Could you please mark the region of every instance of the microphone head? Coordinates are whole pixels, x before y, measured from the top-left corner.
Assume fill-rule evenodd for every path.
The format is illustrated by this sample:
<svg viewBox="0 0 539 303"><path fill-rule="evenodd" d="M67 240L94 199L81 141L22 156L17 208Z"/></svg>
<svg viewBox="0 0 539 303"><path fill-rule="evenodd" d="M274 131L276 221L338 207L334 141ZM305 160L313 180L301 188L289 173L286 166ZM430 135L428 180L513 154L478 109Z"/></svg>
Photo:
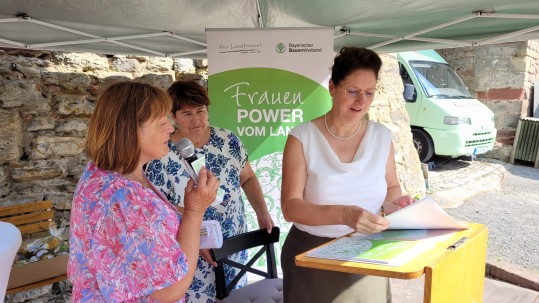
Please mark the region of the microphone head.
<svg viewBox="0 0 539 303"><path fill-rule="evenodd" d="M195 154L195 149L193 144L192 141L187 138L181 138L177 143L176 145L180 155L182 158L187 159L193 157Z"/></svg>

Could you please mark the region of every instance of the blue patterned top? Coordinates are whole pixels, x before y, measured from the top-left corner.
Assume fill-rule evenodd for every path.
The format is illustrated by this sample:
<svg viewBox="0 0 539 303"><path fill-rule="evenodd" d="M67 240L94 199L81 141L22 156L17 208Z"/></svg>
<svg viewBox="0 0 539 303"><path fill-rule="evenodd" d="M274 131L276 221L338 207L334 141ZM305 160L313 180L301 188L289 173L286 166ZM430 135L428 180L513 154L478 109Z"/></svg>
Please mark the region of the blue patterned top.
<svg viewBox="0 0 539 303"><path fill-rule="evenodd" d="M219 180L220 188L226 192L222 201L213 203L206 211L204 215L204 220L217 220L221 225L224 239L248 231L245 216L245 208L242 196L240 180L240 174L247 163L248 155L241 140L232 132L223 128L210 127L210 136L208 142L200 148L196 148L195 152L198 157L205 156L205 167L214 173ZM149 180L175 205L184 206L184 191L190 176L185 166L185 162L181 158L174 143L169 140L169 153L161 159L149 162L146 168L146 174ZM214 302L216 294L214 268L210 264L199 257L197 272L186 297L188 302ZM245 263L247 256L247 252L241 252L237 256L236 262ZM230 266L224 270L232 274Z"/></svg>

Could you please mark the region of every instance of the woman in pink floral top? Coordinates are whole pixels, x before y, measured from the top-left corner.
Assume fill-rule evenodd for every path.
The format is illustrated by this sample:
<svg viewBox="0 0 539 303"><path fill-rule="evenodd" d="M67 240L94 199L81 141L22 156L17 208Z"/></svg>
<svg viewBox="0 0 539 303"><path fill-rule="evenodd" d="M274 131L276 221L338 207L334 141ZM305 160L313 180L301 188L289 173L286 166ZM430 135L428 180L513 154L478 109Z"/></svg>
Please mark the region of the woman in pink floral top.
<svg viewBox="0 0 539 303"><path fill-rule="evenodd" d="M70 252L68 275L73 284L72 302L183 302L183 297L193 278L199 251L200 227L205 210L215 199L218 181L212 173L202 168L196 187L191 179L185 191L185 210L183 216L147 180L143 173L143 165L149 161L160 158L167 153L169 136L173 129L167 117L172 104L167 93L148 84L129 82L119 82L108 87L99 98L89 125L86 149L90 161L80 179L73 200L71 219Z"/></svg>

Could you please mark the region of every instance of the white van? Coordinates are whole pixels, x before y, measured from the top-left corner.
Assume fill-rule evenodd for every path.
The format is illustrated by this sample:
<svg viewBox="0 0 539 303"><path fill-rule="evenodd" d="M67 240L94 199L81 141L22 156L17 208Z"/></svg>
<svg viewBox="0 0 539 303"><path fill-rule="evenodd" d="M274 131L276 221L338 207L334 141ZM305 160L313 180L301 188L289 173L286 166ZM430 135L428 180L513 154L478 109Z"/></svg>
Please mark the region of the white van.
<svg viewBox="0 0 539 303"><path fill-rule="evenodd" d="M484 153L492 149L495 141L497 131L494 125L494 114L487 106L471 96L469 92L457 74L440 55L433 50L426 51L404 52L396 54L400 69L400 73L404 86L404 97L413 135L413 140L421 162L428 162L435 155L451 156L476 155Z"/></svg>

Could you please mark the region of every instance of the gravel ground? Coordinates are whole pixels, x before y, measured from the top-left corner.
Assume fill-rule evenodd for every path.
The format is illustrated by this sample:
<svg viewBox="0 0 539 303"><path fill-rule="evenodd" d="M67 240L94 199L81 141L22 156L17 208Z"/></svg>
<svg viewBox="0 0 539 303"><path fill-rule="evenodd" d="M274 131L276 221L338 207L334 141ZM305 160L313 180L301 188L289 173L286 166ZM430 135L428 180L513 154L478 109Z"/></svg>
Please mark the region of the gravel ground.
<svg viewBox="0 0 539 303"><path fill-rule="evenodd" d="M488 263L505 262L539 274L539 169L528 166L505 164L506 171L500 188L479 193L469 198L456 208L445 209L450 215L460 220L485 224L489 230L489 237L487 249L487 259Z"/></svg>

